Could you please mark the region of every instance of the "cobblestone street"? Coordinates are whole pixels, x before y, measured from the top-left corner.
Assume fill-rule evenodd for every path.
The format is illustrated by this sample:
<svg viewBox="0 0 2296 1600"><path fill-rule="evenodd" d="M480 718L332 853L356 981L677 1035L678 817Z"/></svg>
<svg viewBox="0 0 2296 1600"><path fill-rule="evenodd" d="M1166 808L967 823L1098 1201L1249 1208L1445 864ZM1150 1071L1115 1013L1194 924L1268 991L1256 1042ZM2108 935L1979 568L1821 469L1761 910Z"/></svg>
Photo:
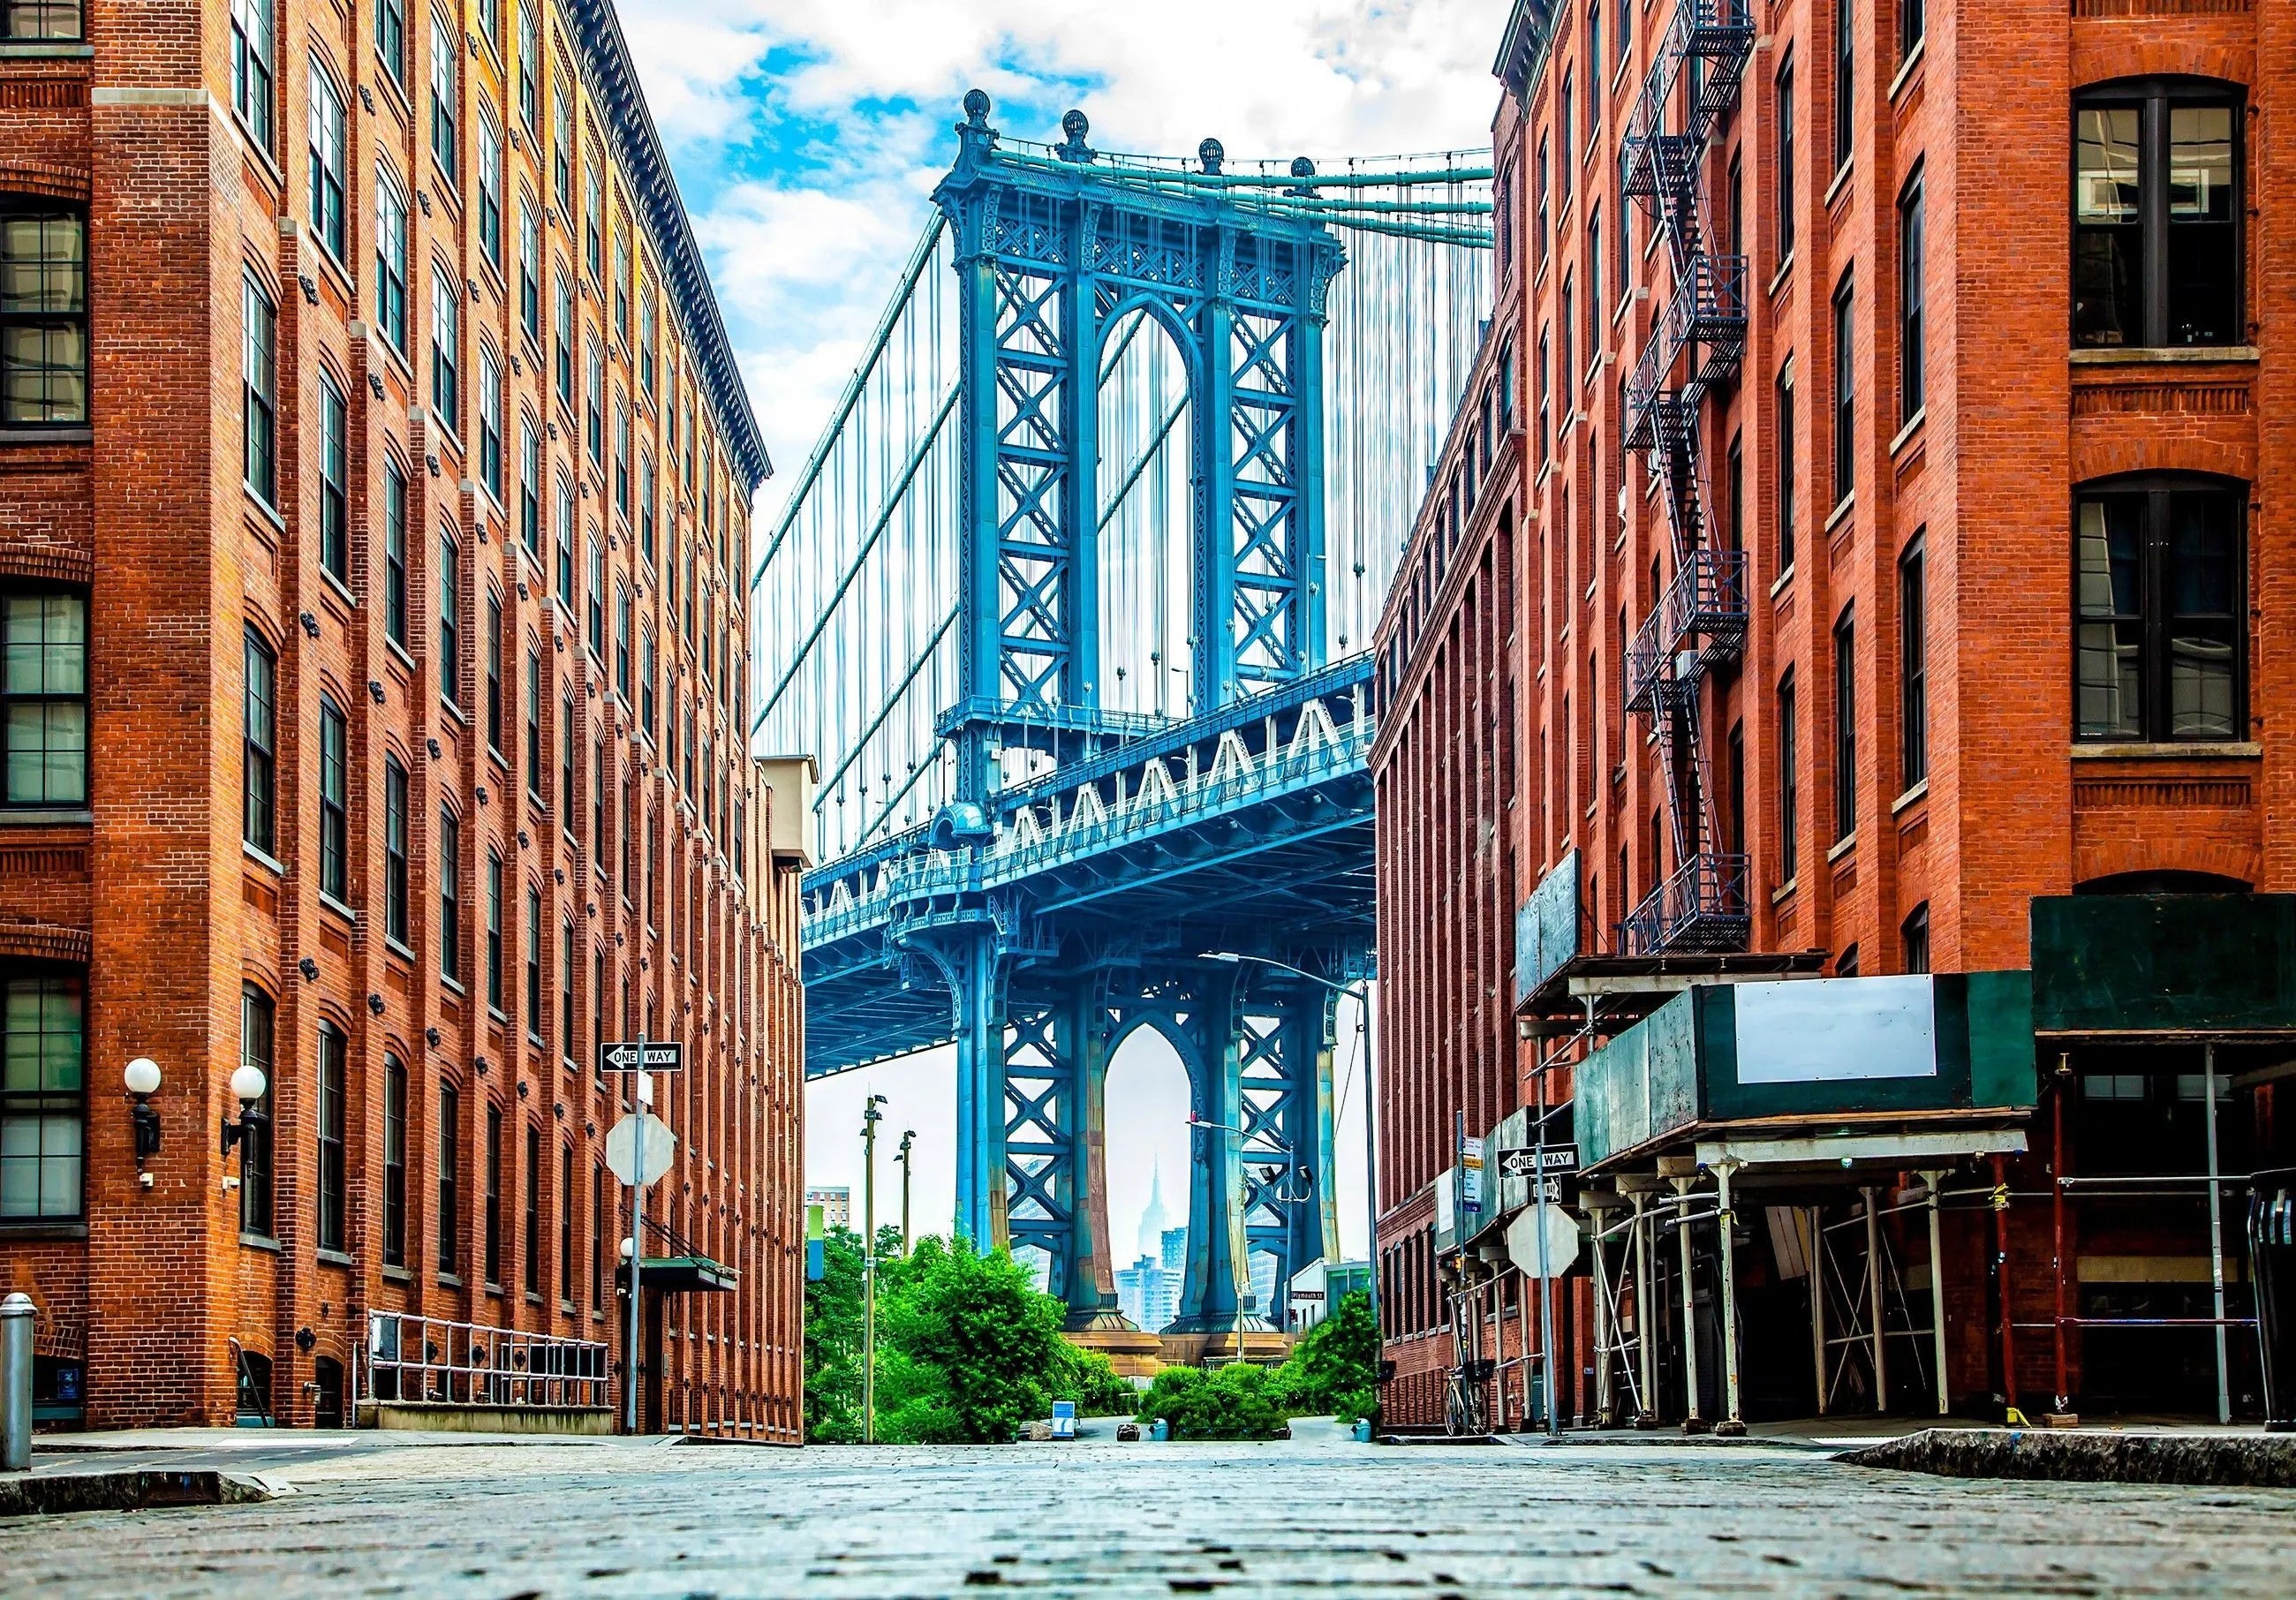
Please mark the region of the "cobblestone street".
<svg viewBox="0 0 2296 1600"><path fill-rule="evenodd" d="M455 1446L278 1453L243 1465L297 1491L266 1505L20 1519L0 1525L0 1594L49 1596L345 1594L849 1596L932 1595L993 1586L1051 1594L1266 1593L1312 1588L1352 1595L1486 1593L1536 1586L1561 1594L2289 1595L2292 1492L1956 1481L1839 1466L1812 1453L1780 1448L1129 1446L776 1450L604 1443L578 1447Z"/></svg>

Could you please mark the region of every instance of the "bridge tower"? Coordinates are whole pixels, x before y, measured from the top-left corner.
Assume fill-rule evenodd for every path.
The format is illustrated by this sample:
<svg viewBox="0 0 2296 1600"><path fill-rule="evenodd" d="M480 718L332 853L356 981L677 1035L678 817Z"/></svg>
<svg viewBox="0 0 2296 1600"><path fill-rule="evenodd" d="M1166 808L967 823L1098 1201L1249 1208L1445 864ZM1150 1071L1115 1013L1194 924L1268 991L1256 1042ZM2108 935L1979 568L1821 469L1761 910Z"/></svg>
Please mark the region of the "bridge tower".
<svg viewBox="0 0 2296 1600"><path fill-rule="evenodd" d="M1735 103L1754 35L1746 0L1680 0L1639 93L1621 149L1622 188L1651 218L1666 241L1674 291L1628 382L1626 449L1644 451L1648 470L1662 482L1675 556L1673 578L1628 647L1623 669L1628 710L1650 718L1662 757L1676 866L1625 919L1619 944L1628 954L1742 949L1750 932L1746 857L1722 849L1701 724L1705 686L1713 669L1738 659L1749 622L1744 552L1719 547L1714 537L1705 462L1703 399L1735 375L1745 350L1748 259L1716 251L1707 193L1709 138L1717 121Z"/></svg>
<svg viewBox="0 0 2296 1600"><path fill-rule="evenodd" d="M1140 734L1139 719L1103 710L1103 587L1114 580L1101 560L1096 402L1116 327L1144 316L1168 335L1185 366L1190 435L1191 710L1201 715L1324 666L1324 335L1326 292L1345 258L1335 234L1311 214L1313 167L1301 160L1282 209L1267 188L1225 189L1219 146L1206 140L1195 168L1109 168L1087 143L1087 119L1070 111L1058 146L1008 146L990 125L988 95L966 95L956 162L933 196L951 231L958 301L958 699L937 729L955 752L954 798L931 823L930 846L948 859L980 861L995 845L1003 795L1028 777L1095 757ZM1329 1194L1332 995L1128 939L1053 933L1018 897L955 894L901 922L890 937L950 994L957 1067L957 1226L978 1243L1041 1251L1075 1325L1119 1326L1105 1216L1103 1089L1109 1059L1131 1029L1152 1025L1172 1040L1190 1076L1195 1149L1181 1329L1217 1334L1234 1327L1241 1257L1275 1255L1279 1302L1292 1269L1337 1249L1336 1212Z"/></svg>

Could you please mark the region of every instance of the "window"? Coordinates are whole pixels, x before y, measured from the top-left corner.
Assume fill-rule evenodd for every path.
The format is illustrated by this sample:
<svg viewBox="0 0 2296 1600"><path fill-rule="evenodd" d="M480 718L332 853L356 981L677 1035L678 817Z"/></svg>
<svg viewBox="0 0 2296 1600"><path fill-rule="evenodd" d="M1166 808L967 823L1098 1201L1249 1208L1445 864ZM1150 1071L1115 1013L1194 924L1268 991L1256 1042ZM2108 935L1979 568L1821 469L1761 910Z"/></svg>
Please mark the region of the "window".
<svg viewBox="0 0 2296 1600"><path fill-rule="evenodd" d="M430 147L435 160L450 178L456 174L459 60L457 42L443 18L432 13Z"/></svg>
<svg viewBox="0 0 2296 1600"><path fill-rule="evenodd" d="M604 366L603 355L597 340L593 339L586 352L586 368L585 435L589 458L594 464L602 464L604 457Z"/></svg>
<svg viewBox="0 0 2296 1600"><path fill-rule="evenodd" d="M525 688L525 761L527 788L537 800L542 797L541 750L541 661L538 651L529 647L526 659Z"/></svg>
<svg viewBox="0 0 2296 1600"><path fill-rule="evenodd" d="M503 1171L502 1117L500 1109L489 1104L485 1113L485 1160L482 1224L483 1231L483 1269L485 1281L490 1285L499 1284L501 1273L501 1211Z"/></svg>
<svg viewBox="0 0 2296 1600"><path fill-rule="evenodd" d="M574 1284L574 1265L575 1199L573 1159L570 1145L562 1142L560 1149L558 1197L558 1268L557 1284L560 1300L570 1303Z"/></svg>
<svg viewBox="0 0 2296 1600"><path fill-rule="evenodd" d="M1833 775L1834 840L1849 839L1857 826L1857 722L1854 614L1846 606L1833 631L1834 677L1834 769Z"/></svg>
<svg viewBox="0 0 2296 1600"><path fill-rule="evenodd" d="M477 162L478 238L484 258L499 271L503 264L503 158L502 137L492 119L482 108L478 122L476 148Z"/></svg>
<svg viewBox="0 0 2296 1600"><path fill-rule="evenodd" d="M340 582L348 583L347 405L342 393L330 374L322 370L319 376L319 557L324 569Z"/></svg>
<svg viewBox="0 0 2296 1600"><path fill-rule="evenodd" d="M316 1124L318 1136L316 1245L319 1250L342 1253L346 1245L347 1153L346 1146L347 1113L346 1093L347 1037L329 1020L318 1023Z"/></svg>
<svg viewBox="0 0 2296 1600"><path fill-rule="evenodd" d="M604 651L605 579L606 568L604 545L594 533L586 541L587 590L586 598L587 645L593 657L603 661Z"/></svg>
<svg viewBox="0 0 2296 1600"><path fill-rule="evenodd" d="M1926 612L1923 537L1918 532L1898 562L1900 729L1901 790L1910 790L1927 777Z"/></svg>
<svg viewBox="0 0 2296 1600"><path fill-rule="evenodd" d="M436 864L440 915L439 971L448 981L459 981L461 974L461 932L459 888L460 820L452 812L442 808L439 820L439 836Z"/></svg>
<svg viewBox="0 0 2296 1600"><path fill-rule="evenodd" d="M520 514L521 539L529 554L539 561L541 554L543 455L540 438L530 419L521 418L521 473Z"/></svg>
<svg viewBox="0 0 2296 1600"><path fill-rule="evenodd" d="M1586 275L1587 357L1590 365L1598 358L1603 322L1602 275L1602 220L1600 206L1590 207L1587 230Z"/></svg>
<svg viewBox="0 0 2296 1600"><path fill-rule="evenodd" d="M375 316L377 328L390 346L403 356L409 350L407 308L408 279L408 225L406 196L387 168L377 167L376 289Z"/></svg>
<svg viewBox="0 0 2296 1600"><path fill-rule="evenodd" d="M1841 951L1836 960L1834 976L1841 978L1853 978L1860 975L1861 957L1858 945L1853 941Z"/></svg>
<svg viewBox="0 0 2296 1600"><path fill-rule="evenodd" d="M385 757L384 812L385 888L386 938L404 948L409 939L407 808L408 799L408 775L394 756Z"/></svg>
<svg viewBox="0 0 2296 1600"><path fill-rule="evenodd" d="M652 628L647 627L641 631L640 672L640 724L646 736L650 741L655 733L655 649Z"/></svg>
<svg viewBox="0 0 2296 1600"><path fill-rule="evenodd" d="M1925 304L1923 175L1918 168L1901 193L1898 205L1899 264L1899 424L1904 426L1923 409L1925 373L1923 323Z"/></svg>
<svg viewBox="0 0 2296 1600"><path fill-rule="evenodd" d="M0 982L0 997L4 997L4 1039L0 1039L0 1218L75 1218L84 1214L85 1087L85 981L78 974L19 971Z"/></svg>
<svg viewBox="0 0 2296 1600"><path fill-rule="evenodd" d="M438 1105L439 1152L437 1175L438 1200L436 1213L437 1268L443 1274L455 1274L459 1265L459 1200L460 1118L459 1092L452 1084L439 1085Z"/></svg>
<svg viewBox="0 0 2296 1600"><path fill-rule="evenodd" d="M1778 692L1779 763L1779 877L1782 883L1792 883L1798 876L1799 829L1797 690L1792 669L1782 677Z"/></svg>
<svg viewBox="0 0 2296 1600"><path fill-rule="evenodd" d="M1791 59L1775 79L1776 170L1775 185L1776 196L1779 257L1783 260L1792 256L1796 244L1795 124L1794 71Z"/></svg>
<svg viewBox="0 0 2296 1600"><path fill-rule="evenodd" d="M0 39L19 43L77 41L84 36L83 0L7 0L0 7Z"/></svg>
<svg viewBox="0 0 2296 1600"><path fill-rule="evenodd" d="M1745 752L1743 723L1733 723L1726 739L1725 839L1729 854L1743 858L1746 851L1745 806Z"/></svg>
<svg viewBox="0 0 2296 1600"><path fill-rule="evenodd" d="M403 87L406 80L406 29L404 0L377 0L375 7L374 48L387 72Z"/></svg>
<svg viewBox="0 0 2296 1600"><path fill-rule="evenodd" d="M1855 53L1857 40L1855 0L1836 0L1834 19L1833 102L1833 164L1837 171L1850 160L1854 149Z"/></svg>
<svg viewBox="0 0 2296 1600"><path fill-rule="evenodd" d="M639 342L639 367L641 384L650 396L654 390L658 356L657 314L649 264L647 282L641 287L639 299L640 334Z"/></svg>
<svg viewBox="0 0 2296 1600"><path fill-rule="evenodd" d="M541 1292L541 1185L543 1181L540 1129L529 1123L526 1130L525 1233L524 1243L524 1288L527 1294L538 1297Z"/></svg>
<svg viewBox="0 0 2296 1600"><path fill-rule="evenodd" d="M386 1268L405 1266L406 1213L406 1152L407 1077L405 1063L396 1054L386 1053L384 1057L382 1109L381 1262Z"/></svg>
<svg viewBox="0 0 2296 1600"><path fill-rule="evenodd" d="M577 1057L577 1029L574 1006L577 963L572 923L562 920L561 939L561 989L559 999L560 1039L562 1055L570 1065Z"/></svg>
<svg viewBox="0 0 2296 1600"><path fill-rule="evenodd" d="M382 514L384 554L383 619L386 638L404 651L408 645L408 558L406 543L407 486L406 476L395 460L385 459Z"/></svg>
<svg viewBox="0 0 2296 1600"><path fill-rule="evenodd" d="M275 313L271 299L250 275L242 281L242 377L243 478L246 487L269 506L277 504L275 356Z"/></svg>
<svg viewBox="0 0 2296 1600"><path fill-rule="evenodd" d="M244 673L242 753L243 835L246 843L267 856L275 854L276 657L250 624L243 631Z"/></svg>
<svg viewBox="0 0 2296 1600"><path fill-rule="evenodd" d="M1734 553L1740 552L1744 548L1744 465L1741 436L1734 434L1727 449L1726 462L1726 517L1724 529L1726 549Z"/></svg>
<svg viewBox="0 0 2296 1600"><path fill-rule="evenodd" d="M562 693L558 728L561 750L561 802L559 821L562 829L570 835L575 825L578 797L575 752L574 703L571 691Z"/></svg>
<svg viewBox="0 0 2296 1600"><path fill-rule="evenodd" d="M522 0L519 7L517 80L517 95L520 117L529 134L539 134L541 41L537 18L538 7L532 0Z"/></svg>
<svg viewBox="0 0 2296 1600"><path fill-rule="evenodd" d="M490 589L488 596L484 669L485 732L488 748L498 753L503 746L503 691L501 669L503 643L503 607L500 596Z"/></svg>
<svg viewBox="0 0 2296 1600"><path fill-rule="evenodd" d="M570 210L570 175L574 132L570 103L562 87L553 97L554 142L554 183L560 206Z"/></svg>
<svg viewBox="0 0 2296 1600"><path fill-rule="evenodd" d="M240 1147L241 1232L267 1238L275 1234L273 1135L272 1115L276 1073L275 1065L275 1008L272 997L258 985L249 982L242 984L242 1062L262 1071L266 1087L256 1108L260 1120L245 1126Z"/></svg>
<svg viewBox="0 0 2296 1600"><path fill-rule="evenodd" d="M1795 410L1793 371L1791 362L1780 371L1775 385L1776 444L1778 481L1776 488L1777 524L1777 568L1781 574L1792 571L1796 560L1796 507Z"/></svg>
<svg viewBox="0 0 2296 1600"><path fill-rule="evenodd" d="M526 982L525 986L526 1030L529 1038L538 1043L541 1036L542 1001L541 927L541 898L538 889L529 886L526 897L525 950Z"/></svg>
<svg viewBox="0 0 2296 1600"><path fill-rule="evenodd" d="M459 405L459 341L460 299L457 286L446 271L433 263L431 401L434 411L451 433L459 431L461 418Z"/></svg>
<svg viewBox="0 0 2296 1600"><path fill-rule="evenodd" d="M602 737L594 746L594 759L592 766L591 824L591 859L594 865L607 866L611 861L606 833L608 802L607 744Z"/></svg>
<svg viewBox="0 0 2296 1600"><path fill-rule="evenodd" d="M2239 740L2245 727L2243 585L2245 505L2243 491L2217 480L2182 476L2120 480L2082 490L2077 501L2077 734L2085 741Z"/></svg>
<svg viewBox="0 0 2296 1600"><path fill-rule="evenodd" d="M541 286L539 272L539 228L532 206L523 196L519 202L519 301L521 325L528 339L538 344L541 338Z"/></svg>
<svg viewBox="0 0 2296 1600"><path fill-rule="evenodd" d="M86 658L87 599L84 594L45 587L11 587L0 601L0 647L4 647L4 673L0 675L0 715L5 718L5 805L12 807L81 806L87 800L87 687Z"/></svg>
<svg viewBox="0 0 2296 1600"><path fill-rule="evenodd" d="M499 854L489 849L487 861L485 915L486 996L489 1008L499 1015L504 1006L504 866Z"/></svg>
<svg viewBox="0 0 2296 1600"><path fill-rule="evenodd" d="M631 461L632 430L631 420L627 407L617 402L615 418L614 465L614 490L617 506L626 520L632 514L632 490Z"/></svg>
<svg viewBox="0 0 2296 1600"><path fill-rule="evenodd" d="M2168 79L2139 82L2085 94L2076 101L2073 335L2076 345L2159 347L2242 344L2246 337L2241 313L2241 101L2220 87Z"/></svg>
<svg viewBox="0 0 2296 1600"><path fill-rule="evenodd" d="M626 233L622 231L627 226L626 220L618 219L618 228L614 250L614 272L613 292L615 331L616 337L627 346L631 332L630 300L630 250Z"/></svg>
<svg viewBox="0 0 2296 1600"><path fill-rule="evenodd" d="M606 1168L601 1163L594 1163L591 1201L592 1223L591 1236L590 1301L593 1311L602 1310L605 1303L605 1282L606 1237L609 1194Z"/></svg>
<svg viewBox="0 0 2296 1600"><path fill-rule="evenodd" d="M556 314L555 385L559 401L570 410L574 403L575 320L574 314L574 284L562 264L555 285Z"/></svg>
<svg viewBox="0 0 2296 1600"><path fill-rule="evenodd" d="M498 505L504 498L503 386L500 363L490 345L481 342L479 354L479 455L480 480L488 493Z"/></svg>
<svg viewBox="0 0 2296 1600"><path fill-rule="evenodd" d="M584 174L584 216L585 255L589 274L594 280L603 280L603 186L599 170L594 163L586 166Z"/></svg>
<svg viewBox="0 0 2296 1600"><path fill-rule="evenodd" d="M231 77L234 110L255 143L267 152L272 146L275 72L274 0L232 0L230 17Z"/></svg>
<svg viewBox="0 0 2296 1600"><path fill-rule="evenodd" d="M1931 971L1930 912L1928 903L1924 902L1911 911L1900 927L1904 971L1909 974L1925 974Z"/></svg>
<svg viewBox="0 0 2296 1600"><path fill-rule="evenodd" d="M85 423L88 419L88 383L86 224L82 216L43 206L18 209L18 202L0 202L0 427Z"/></svg>
<svg viewBox="0 0 2296 1600"><path fill-rule="evenodd" d="M1853 279L1846 269L1833 298L1833 497L1836 505L1853 492L1855 482L1854 442L1855 384L1855 353L1853 342Z"/></svg>
<svg viewBox="0 0 2296 1600"><path fill-rule="evenodd" d="M1911 55L1915 48L1923 42L1925 33L1925 0L1898 0L1898 38L1899 58L1901 62Z"/></svg>
<svg viewBox="0 0 2296 1600"><path fill-rule="evenodd" d="M345 108L332 79L315 57L310 63L308 126L309 147L308 201L311 226L322 244L339 262L345 253Z"/></svg>
<svg viewBox="0 0 2296 1600"><path fill-rule="evenodd" d="M647 562L652 562L655 556L655 510L657 495L654 461L650 454L640 457L638 499L639 541L641 552Z"/></svg>
<svg viewBox="0 0 2296 1600"><path fill-rule="evenodd" d="M629 700L631 689L631 634L633 611L632 598L627 585L618 582L616 586L614 669L616 693L626 702Z"/></svg>
<svg viewBox="0 0 2296 1600"><path fill-rule="evenodd" d="M475 8L478 31L491 47L499 49L501 10L503 0L477 0Z"/></svg>
<svg viewBox="0 0 2296 1600"><path fill-rule="evenodd" d="M570 620L576 605L575 582L576 496L572 481L562 474L556 485L556 518L555 538L556 597Z"/></svg>
<svg viewBox="0 0 2296 1600"><path fill-rule="evenodd" d="M319 828L321 892L340 904L348 903L348 718L331 696L322 694L320 710L320 736Z"/></svg>
<svg viewBox="0 0 2296 1600"><path fill-rule="evenodd" d="M1567 201L1571 193L1573 175L1576 164L1573 156L1572 79L1567 72L1562 79L1557 100L1556 123L1558 193Z"/></svg>

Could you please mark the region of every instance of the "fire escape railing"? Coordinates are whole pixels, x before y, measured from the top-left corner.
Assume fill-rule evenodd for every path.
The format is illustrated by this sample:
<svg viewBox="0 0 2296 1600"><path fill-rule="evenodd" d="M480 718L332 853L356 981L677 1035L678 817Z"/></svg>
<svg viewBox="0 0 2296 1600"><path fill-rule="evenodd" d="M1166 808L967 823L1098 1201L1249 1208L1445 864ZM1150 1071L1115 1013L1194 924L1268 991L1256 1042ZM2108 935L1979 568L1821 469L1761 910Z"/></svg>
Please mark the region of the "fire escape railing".
<svg viewBox="0 0 2296 1600"><path fill-rule="evenodd" d="M1718 544L1701 443L1706 396L1734 376L1745 353L1748 259L1714 249L1705 193L1708 145L1716 122L1735 104L1754 37L1747 0L1680 0L1638 95L1620 150L1622 191L1638 202L1667 241L1672 296L1655 321L1627 386L1624 449L1639 451L1663 488L1675 560L1673 578L1625 649L1624 678L1628 712L1649 718L1661 758L1676 866L1621 920L1619 948L1632 955L1742 949L1751 932L1746 856L1722 849L1701 722L1703 685L1713 670L1734 661L1742 651L1749 618L1745 554Z"/></svg>

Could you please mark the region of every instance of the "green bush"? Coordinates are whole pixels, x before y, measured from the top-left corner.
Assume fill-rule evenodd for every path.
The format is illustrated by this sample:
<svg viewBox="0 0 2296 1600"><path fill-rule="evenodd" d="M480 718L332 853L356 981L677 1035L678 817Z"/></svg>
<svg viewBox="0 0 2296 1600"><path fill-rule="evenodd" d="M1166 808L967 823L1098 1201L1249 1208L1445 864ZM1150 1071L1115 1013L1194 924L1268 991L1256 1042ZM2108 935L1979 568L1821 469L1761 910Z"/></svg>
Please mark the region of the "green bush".
<svg viewBox="0 0 2296 1600"><path fill-rule="evenodd" d="M1117 1373L1106 1354L1081 1348L1062 1338L1051 1385L1053 1398L1075 1401L1079 1416L1131 1416L1140 1401L1140 1391Z"/></svg>
<svg viewBox="0 0 2296 1600"><path fill-rule="evenodd" d="M1293 1415L1333 1415L1345 1423L1369 1415L1376 1401L1381 1342L1375 1315L1368 1294L1357 1290L1344 1295L1328 1317L1304 1336L1275 1375L1275 1384L1286 1407Z"/></svg>
<svg viewBox="0 0 2296 1600"><path fill-rule="evenodd" d="M1163 1421L1174 1440L1261 1440L1274 1437L1287 1419L1278 1384L1271 1372L1255 1365L1233 1363L1217 1369L1168 1367L1159 1374L1143 1400L1137 1418L1144 1423Z"/></svg>

